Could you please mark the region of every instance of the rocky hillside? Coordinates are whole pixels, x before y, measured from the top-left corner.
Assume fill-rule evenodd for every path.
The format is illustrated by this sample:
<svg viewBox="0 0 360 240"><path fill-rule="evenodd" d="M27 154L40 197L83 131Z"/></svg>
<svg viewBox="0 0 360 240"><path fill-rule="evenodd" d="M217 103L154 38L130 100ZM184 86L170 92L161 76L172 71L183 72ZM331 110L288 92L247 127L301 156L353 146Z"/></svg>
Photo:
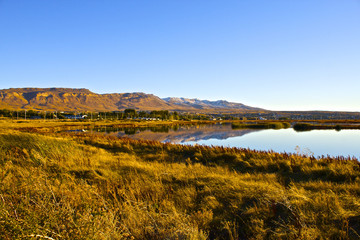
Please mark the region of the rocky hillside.
<svg viewBox="0 0 360 240"><path fill-rule="evenodd" d="M260 110L238 103L232 103L225 101L212 101L192 99L176 98L170 98L162 99L152 94L138 93L126 93L98 94L94 93L87 89L57 88L12 88L0 90L0 109L6 109L13 110L22 109L45 110L72 111L112 111L123 110L127 108L133 108L139 110L173 110L182 111L217 110Z"/></svg>

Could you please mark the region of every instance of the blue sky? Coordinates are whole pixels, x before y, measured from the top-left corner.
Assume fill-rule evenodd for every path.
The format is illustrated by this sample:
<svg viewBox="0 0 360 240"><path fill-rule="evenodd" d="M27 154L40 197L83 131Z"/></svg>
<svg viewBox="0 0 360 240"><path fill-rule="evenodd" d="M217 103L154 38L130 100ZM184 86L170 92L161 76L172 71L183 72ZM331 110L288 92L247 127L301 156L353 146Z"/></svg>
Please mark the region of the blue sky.
<svg viewBox="0 0 360 240"><path fill-rule="evenodd" d="M360 0L151 0L0 0L0 88L31 87L56 87L87 88L96 93L135 92L151 93L161 97L184 97L214 100L223 99L272 110L329 110L360 111Z"/></svg>

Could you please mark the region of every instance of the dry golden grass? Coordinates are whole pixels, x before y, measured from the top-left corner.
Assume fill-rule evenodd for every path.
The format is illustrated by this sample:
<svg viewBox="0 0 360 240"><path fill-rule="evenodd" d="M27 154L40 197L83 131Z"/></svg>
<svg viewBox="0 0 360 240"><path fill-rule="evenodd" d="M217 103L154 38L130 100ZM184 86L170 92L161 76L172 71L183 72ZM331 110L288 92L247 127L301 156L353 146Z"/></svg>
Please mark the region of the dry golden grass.
<svg viewBox="0 0 360 240"><path fill-rule="evenodd" d="M0 239L276 239L360 239L360 167L358 161L349 159L315 159L301 156L232 148L175 145L149 141L139 141L96 135L81 135L58 133L25 133L4 129L0 135Z"/></svg>

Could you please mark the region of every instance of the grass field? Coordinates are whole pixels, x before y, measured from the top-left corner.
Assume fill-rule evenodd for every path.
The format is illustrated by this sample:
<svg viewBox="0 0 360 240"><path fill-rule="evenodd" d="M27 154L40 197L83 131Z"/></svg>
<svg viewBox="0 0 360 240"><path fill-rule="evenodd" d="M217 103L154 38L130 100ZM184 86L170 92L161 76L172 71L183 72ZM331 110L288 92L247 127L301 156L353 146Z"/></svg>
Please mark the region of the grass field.
<svg viewBox="0 0 360 240"><path fill-rule="evenodd" d="M55 122L43 127L41 131L23 132L35 128L34 123L8 123L4 120L0 125L0 239L360 239L360 165L356 159L337 158L315 159L311 157L232 148L176 145L149 141L139 141L99 135L82 135L66 133L53 133Z"/></svg>

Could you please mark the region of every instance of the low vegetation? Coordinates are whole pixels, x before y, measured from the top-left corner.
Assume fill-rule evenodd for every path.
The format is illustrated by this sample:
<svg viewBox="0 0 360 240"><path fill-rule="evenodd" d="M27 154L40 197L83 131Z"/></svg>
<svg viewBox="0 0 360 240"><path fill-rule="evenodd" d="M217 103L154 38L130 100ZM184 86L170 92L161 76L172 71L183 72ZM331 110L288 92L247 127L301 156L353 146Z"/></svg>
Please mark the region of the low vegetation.
<svg viewBox="0 0 360 240"><path fill-rule="evenodd" d="M357 159L324 157L319 160L309 156L231 148L164 144L151 141L138 141L99 135L60 133L27 133L3 129L0 136L0 239L360 239L360 166Z"/></svg>
<svg viewBox="0 0 360 240"><path fill-rule="evenodd" d="M232 123L232 128L235 129L249 128L252 129L278 129L287 128L291 127L291 124L288 122L283 122L280 121L276 122L264 122L256 123L258 122L252 123L244 123L238 122Z"/></svg>
<svg viewBox="0 0 360 240"><path fill-rule="evenodd" d="M308 123L297 123L292 127L297 131L308 131L317 129L318 130L333 129L339 131L343 129L360 129L360 125L358 124L324 124L316 123L318 124Z"/></svg>

